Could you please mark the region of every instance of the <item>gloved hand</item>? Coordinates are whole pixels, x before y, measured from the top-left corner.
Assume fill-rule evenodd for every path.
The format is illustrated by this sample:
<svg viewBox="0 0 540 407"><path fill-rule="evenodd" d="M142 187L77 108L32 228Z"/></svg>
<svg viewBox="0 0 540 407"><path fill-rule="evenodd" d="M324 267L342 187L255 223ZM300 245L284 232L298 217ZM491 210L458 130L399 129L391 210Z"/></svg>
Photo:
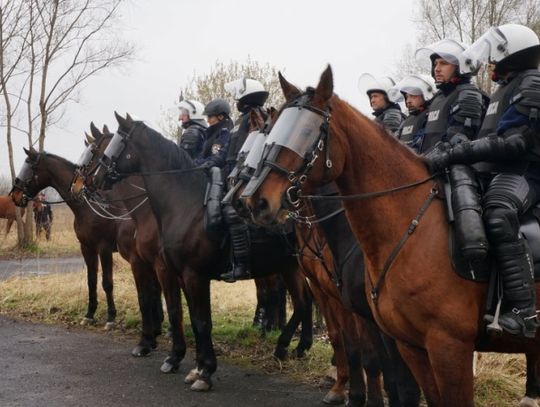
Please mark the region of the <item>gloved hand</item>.
<svg viewBox="0 0 540 407"><path fill-rule="evenodd" d="M428 165L430 169L433 173L440 171L444 169L449 165L450 159L450 153L451 147L450 143L446 142L438 142L435 146L430 152L425 155Z"/></svg>
<svg viewBox="0 0 540 407"><path fill-rule="evenodd" d="M460 133L457 133L453 135L449 141L450 145L454 146L463 142L467 142L470 141L468 137L464 134Z"/></svg>

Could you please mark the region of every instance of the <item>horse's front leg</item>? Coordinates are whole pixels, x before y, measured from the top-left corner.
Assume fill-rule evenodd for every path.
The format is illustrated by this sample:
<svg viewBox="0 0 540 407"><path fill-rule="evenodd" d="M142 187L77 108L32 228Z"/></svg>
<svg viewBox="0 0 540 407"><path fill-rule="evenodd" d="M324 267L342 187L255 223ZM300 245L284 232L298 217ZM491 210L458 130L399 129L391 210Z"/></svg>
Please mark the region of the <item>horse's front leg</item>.
<svg viewBox="0 0 540 407"><path fill-rule="evenodd" d="M527 370L526 391L525 395L521 401L518 407L538 407L538 402L537 404L536 399L540 398L540 355L537 353L526 353L527 363Z"/></svg>
<svg viewBox="0 0 540 407"><path fill-rule="evenodd" d="M187 384L194 379L191 389L195 391L207 391L211 389L212 385L211 376L215 371L217 367L217 362L213 346L211 335L212 327L210 297L210 280L206 277L199 274L187 268L183 274L183 278L185 287L185 293L190 313L191 323L195 338L196 344L196 353L197 371L195 377L192 370L186 379Z"/></svg>
<svg viewBox="0 0 540 407"><path fill-rule="evenodd" d="M87 312L80 325L84 325L95 323L94 316L98 305L97 296L97 280L98 258L98 253L93 249L81 243L81 250L87 269L88 302Z"/></svg>
<svg viewBox="0 0 540 407"><path fill-rule="evenodd" d="M100 253L100 258L102 270L102 287L105 292L107 301L107 321L105 325L105 330L110 330L115 328L116 324L115 320L117 313L115 306L113 294L113 266L112 251L106 251Z"/></svg>

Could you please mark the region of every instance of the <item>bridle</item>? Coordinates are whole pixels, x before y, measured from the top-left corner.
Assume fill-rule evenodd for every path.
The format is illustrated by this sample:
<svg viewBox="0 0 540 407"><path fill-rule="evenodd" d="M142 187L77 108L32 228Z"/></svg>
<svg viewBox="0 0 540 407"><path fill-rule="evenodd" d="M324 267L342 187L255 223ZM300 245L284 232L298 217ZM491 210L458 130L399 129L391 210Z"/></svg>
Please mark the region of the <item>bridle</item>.
<svg viewBox="0 0 540 407"><path fill-rule="evenodd" d="M40 161L42 155L38 155L35 161L29 157L25 159L24 163L16 178L11 190L9 194L10 195L15 191L20 191L22 194L22 205L25 206L33 197L29 191L29 187L31 180L36 177L36 169Z"/></svg>

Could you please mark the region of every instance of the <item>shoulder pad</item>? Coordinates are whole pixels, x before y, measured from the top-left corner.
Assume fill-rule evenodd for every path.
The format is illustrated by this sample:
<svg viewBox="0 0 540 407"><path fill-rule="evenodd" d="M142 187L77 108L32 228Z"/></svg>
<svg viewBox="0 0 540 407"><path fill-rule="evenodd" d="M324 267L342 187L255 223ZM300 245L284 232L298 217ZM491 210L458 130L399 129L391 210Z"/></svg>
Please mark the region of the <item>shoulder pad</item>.
<svg viewBox="0 0 540 407"><path fill-rule="evenodd" d="M403 117L401 111L397 109L389 109L384 112L382 119L382 123L387 130L391 132L396 132L399 128L403 120Z"/></svg>
<svg viewBox="0 0 540 407"><path fill-rule="evenodd" d="M532 110L538 111L540 108L540 71L535 70L531 70L531 72L525 76L518 87L517 92L510 100L510 104L514 105L519 112L527 116L530 116Z"/></svg>
<svg viewBox="0 0 540 407"><path fill-rule="evenodd" d="M201 138L200 134L195 127L196 126L191 126L184 130L184 131L181 136L181 141L184 142L188 142L193 143L197 141Z"/></svg>
<svg viewBox="0 0 540 407"><path fill-rule="evenodd" d="M458 95L456 102L451 106L450 114L455 120L466 125L480 125L484 108L484 101L482 94L478 88L472 86L470 87L460 89Z"/></svg>

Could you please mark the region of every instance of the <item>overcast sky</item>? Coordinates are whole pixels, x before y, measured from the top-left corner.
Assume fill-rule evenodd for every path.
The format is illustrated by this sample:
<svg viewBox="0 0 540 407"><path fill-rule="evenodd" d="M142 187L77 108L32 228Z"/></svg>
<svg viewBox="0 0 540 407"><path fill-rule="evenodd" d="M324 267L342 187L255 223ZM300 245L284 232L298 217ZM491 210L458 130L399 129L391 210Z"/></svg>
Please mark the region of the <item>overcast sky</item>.
<svg viewBox="0 0 540 407"><path fill-rule="evenodd" d="M243 0L136 0L122 9L122 28L119 35L135 44L137 51L137 59L121 70L104 72L88 81L82 90L80 103L70 105L61 124L48 129L45 144L46 151L77 161L83 148L83 135L92 120L100 127L107 123L112 130L116 127L113 111L128 112L151 122L158 122L161 111L173 106L179 91L195 73L207 72L217 59L227 62L233 60L244 62L248 56L263 64L267 62L283 71L288 81L303 87L316 84L320 74L329 62L333 68L336 93L365 113L370 111L365 94L360 94L357 85L359 75L364 72L380 75L391 74L407 43L412 43L417 34L412 17L415 0L382 0L372 1L348 0L279 0L265 1ZM2 134L0 148L0 176L9 176L5 138ZM24 137L16 136L14 142L17 171L25 158L21 148L25 144Z"/></svg>

